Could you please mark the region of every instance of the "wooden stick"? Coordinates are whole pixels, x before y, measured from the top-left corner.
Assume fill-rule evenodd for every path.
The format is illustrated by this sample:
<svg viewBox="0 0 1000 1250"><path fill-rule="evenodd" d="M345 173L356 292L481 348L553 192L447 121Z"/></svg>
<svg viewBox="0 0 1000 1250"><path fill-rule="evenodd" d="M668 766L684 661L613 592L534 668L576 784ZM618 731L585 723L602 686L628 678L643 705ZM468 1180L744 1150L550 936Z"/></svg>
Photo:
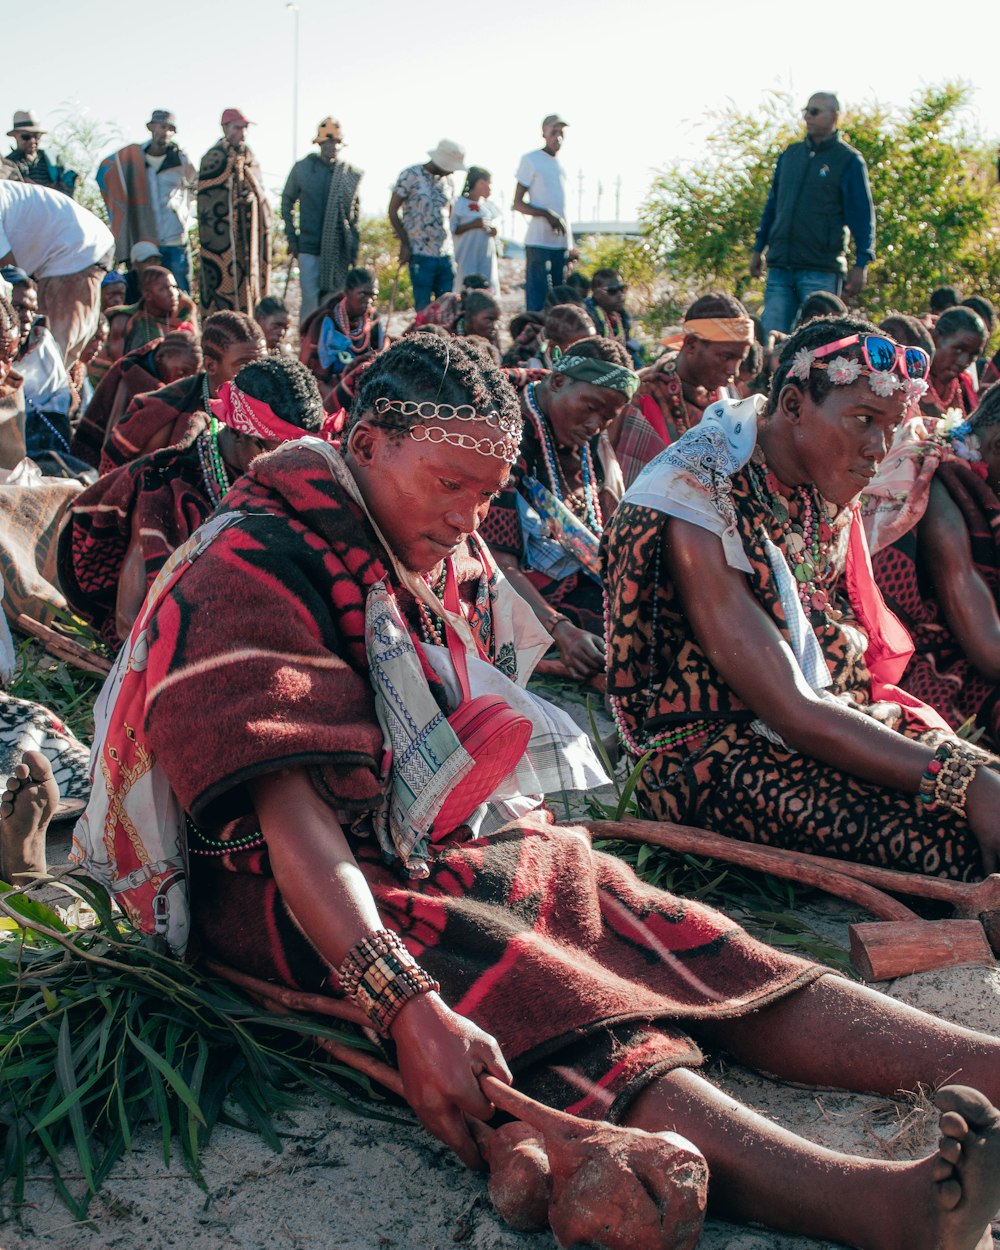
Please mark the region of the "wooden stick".
<svg viewBox="0 0 1000 1250"><path fill-rule="evenodd" d="M389 336L389 329L392 316L393 316L403 262L400 260L397 266L391 292L390 297L384 330L384 341L388 342Z"/></svg>
<svg viewBox="0 0 1000 1250"><path fill-rule="evenodd" d="M370 1027L369 1018L357 1005L347 999L295 990L288 987L261 980L217 960L203 956L199 961L204 968L239 987L252 996L266 1000L283 1009L306 1013L311 1012L344 1020L365 1027Z"/></svg>
<svg viewBox="0 0 1000 1250"><path fill-rule="evenodd" d="M103 677L110 673L112 666L111 661L88 649L80 643L21 613L16 618L13 623L19 631L38 640L50 654L59 659L83 670Z"/></svg>
<svg viewBox="0 0 1000 1250"><path fill-rule="evenodd" d="M733 839L710 831L664 822L625 820L584 822L592 837L630 841L661 846L683 853L707 856L812 886L859 905L884 920L918 920L916 914L909 908L875 888L840 871L840 862Z"/></svg>
<svg viewBox="0 0 1000 1250"><path fill-rule="evenodd" d="M851 957L854 964L866 981L880 981L945 967L969 965L995 967L996 962L982 926L978 920L947 920L857 924L849 926Z"/></svg>

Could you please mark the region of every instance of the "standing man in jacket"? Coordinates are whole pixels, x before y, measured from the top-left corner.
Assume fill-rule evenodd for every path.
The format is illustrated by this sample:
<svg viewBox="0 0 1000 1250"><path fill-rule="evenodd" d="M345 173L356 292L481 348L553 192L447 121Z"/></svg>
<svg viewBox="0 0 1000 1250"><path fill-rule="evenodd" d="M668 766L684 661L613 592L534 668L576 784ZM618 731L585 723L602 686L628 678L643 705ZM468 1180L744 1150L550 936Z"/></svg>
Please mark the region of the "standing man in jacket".
<svg viewBox="0 0 1000 1250"><path fill-rule="evenodd" d="M358 255L360 206L359 189L362 172L338 159L344 143L340 122L327 116L319 123L313 143L319 146L319 153L311 153L292 167L282 194L281 209L290 251L299 261L301 292L300 324L304 322L326 297L343 289L348 270L356 265ZM295 203L299 206L297 228L294 216Z"/></svg>
<svg viewBox="0 0 1000 1250"><path fill-rule="evenodd" d="M763 320L765 331L788 332L803 301L820 289L855 298L865 287L868 266L874 255L875 217L867 169L862 155L841 138L837 129L840 105L834 93L814 93L803 111L807 137L789 146L778 159L750 262L750 273L757 278L763 271L765 250L767 254L767 277ZM847 272L847 231L852 235L856 254L854 266Z"/></svg>

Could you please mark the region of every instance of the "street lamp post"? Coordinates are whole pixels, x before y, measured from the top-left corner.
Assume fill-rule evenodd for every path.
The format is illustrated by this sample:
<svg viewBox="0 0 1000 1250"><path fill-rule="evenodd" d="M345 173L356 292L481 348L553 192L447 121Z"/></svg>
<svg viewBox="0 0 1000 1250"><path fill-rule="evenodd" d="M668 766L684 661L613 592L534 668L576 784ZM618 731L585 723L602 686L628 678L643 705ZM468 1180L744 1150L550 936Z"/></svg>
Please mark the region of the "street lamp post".
<svg viewBox="0 0 1000 1250"><path fill-rule="evenodd" d="M298 115L299 93L299 5L290 1L286 3L286 10L292 13L294 17L293 85L293 112L291 160L294 165L298 148Z"/></svg>

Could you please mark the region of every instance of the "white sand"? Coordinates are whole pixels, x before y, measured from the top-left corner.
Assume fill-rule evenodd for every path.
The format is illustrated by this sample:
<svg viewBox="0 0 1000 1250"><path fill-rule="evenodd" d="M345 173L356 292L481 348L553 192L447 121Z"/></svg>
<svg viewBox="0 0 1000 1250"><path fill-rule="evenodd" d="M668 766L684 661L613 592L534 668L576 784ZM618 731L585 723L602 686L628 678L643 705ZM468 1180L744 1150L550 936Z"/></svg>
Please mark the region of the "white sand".
<svg viewBox="0 0 1000 1250"><path fill-rule="evenodd" d="M482 1177L469 1173L420 1127L397 1127L325 1107L304 1109L280 1122L286 1148L277 1156L257 1137L225 1127L217 1131L203 1161L207 1194L188 1178L178 1157L165 1168L153 1131L145 1132L92 1205L90 1227L75 1224L41 1171L29 1184L19 1224L10 1220L0 1231L0 1250L57 1247L61 1250L325 1250L438 1250L458 1246L473 1250L551 1250L555 1243L549 1234L523 1235L510 1231L491 1210ZM728 1092L787 1127L833 1149L880 1158L911 1158L929 1152L936 1139L934 1115L901 1102L783 1086L736 1067L716 1068L711 1073ZM969 968L906 977L887 987L894 996L947 1018L1000 1036L1000 971ZM699 1246L706 1250L815 1250L827 1244L709 1221Z"/></svg>

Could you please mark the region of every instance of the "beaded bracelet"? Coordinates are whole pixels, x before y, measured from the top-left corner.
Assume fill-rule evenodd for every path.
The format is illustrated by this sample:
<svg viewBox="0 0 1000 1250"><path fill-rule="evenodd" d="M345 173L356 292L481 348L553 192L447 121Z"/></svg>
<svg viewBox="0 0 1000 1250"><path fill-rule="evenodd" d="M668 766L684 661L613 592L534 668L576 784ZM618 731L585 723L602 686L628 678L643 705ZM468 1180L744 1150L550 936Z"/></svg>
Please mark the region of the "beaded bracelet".
<svg viewBox="0 0 1000 1250"><path fill-rule="evenodd" d="M924 811L933 812L942 807L965 819L967 792L976 774L979 757L974 751L954 740L946 740L938 746L921 779L918 796Z"/></svg>
<svg viewBox="0 0 1000 1250"><path fill-rule="evenodd" d="M400 938L392 931L381 929L367 935L348 953L337 972L342 988L367 1014L374 1028L383 1036L388 1036L390 1025L408 1000L419 994L439 991L440 984L419 966L406 949Z"/></svg>

